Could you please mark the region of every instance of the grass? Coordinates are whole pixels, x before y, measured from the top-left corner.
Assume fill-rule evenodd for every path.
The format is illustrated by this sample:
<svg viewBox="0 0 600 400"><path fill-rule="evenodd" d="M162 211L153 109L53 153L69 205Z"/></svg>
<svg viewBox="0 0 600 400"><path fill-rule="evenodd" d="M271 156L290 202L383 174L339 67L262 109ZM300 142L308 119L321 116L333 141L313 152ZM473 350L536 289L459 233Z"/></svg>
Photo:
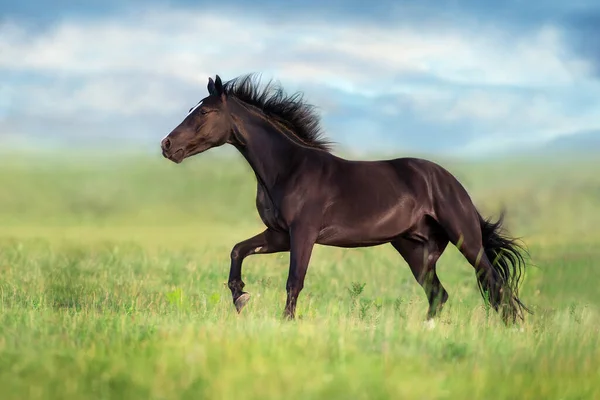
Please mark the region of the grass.
<svg viewBox="0 0 600 400"><path fill-rule="evenodd" d="M536 266L528 270L521 297L536 313L517 328L504 327L497 315L484 307L472 269L452 246L439 261L439 275L451 298L433 330L422 325L427 306L423 292L400 257L389 246L349 250L319 247L314 251L296 322L282 321L288 253L248 257L244 264L244 279L253 298L240 316L235 313L226 285L231 246L263 229L254 208L255 180L241 161L226 162L208 154L177 166L162 160L131 156L120 160L84 157L60 162L57 158L5 157L0 168L0 388L1 399L201 399L362 398L477 399L586 399L600 398L600 299L598 295L600 244L600 180L598 161L557 162L443 163L465 183L482 212L495 215L503 204L508 209L507 224L514 234L524 237Z"/></svg>

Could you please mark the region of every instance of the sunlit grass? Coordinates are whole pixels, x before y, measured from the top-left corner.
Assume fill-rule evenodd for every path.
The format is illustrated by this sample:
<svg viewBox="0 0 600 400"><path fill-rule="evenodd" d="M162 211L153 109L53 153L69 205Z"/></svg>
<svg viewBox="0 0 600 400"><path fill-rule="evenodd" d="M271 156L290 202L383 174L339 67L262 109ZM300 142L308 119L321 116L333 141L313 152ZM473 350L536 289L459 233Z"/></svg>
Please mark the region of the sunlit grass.
<svg viewBox="0 0 600 400"><path fill-rule="evenodd" d="M548 175L548 164L512 163L482 165L454 164L449 168L460 177L482 211L494 214L505 204L509 229L527 242L536 267L528 271L521 297L536 313L517 327L505 327L495 313L485 308L478 292L473 270L452 246L439 261L439 275L451 298L433 330L422 323L427 307L423 292L398 254L390 246L349 250L319 247L314 252L294 323L282 321L288 254L253 256L244 262L244 279L253 298L240 316L235 313L226 284L231 246L263 229L254 209L255 182L251 172L239 161L214 163L214 159L201 159L179 165L141 158L108 162L29 162L18 160L0 165L0 377L1 399L157 398L266 399L296 398L559 399L589 399L600 397L600 303L598 295L600 243L600 176L590 173L588 160Z"/></svg>

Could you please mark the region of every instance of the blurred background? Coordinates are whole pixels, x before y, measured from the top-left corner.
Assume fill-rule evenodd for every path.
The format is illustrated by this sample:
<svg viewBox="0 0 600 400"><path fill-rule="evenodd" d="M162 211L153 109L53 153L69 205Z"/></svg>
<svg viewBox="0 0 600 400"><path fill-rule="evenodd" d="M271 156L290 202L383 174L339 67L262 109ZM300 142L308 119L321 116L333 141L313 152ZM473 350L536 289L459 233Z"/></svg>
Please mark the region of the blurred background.
<svg viewBox="0 0 600 400"><path fill-rule="evenodd" d="M513 232L531 243L564 243L569 238L593 242L599 227L600 61L600 4L593 1L391 1L237 1L206 2L188 1L56 1L0 1L0 231L4 237L83 238L93 237L122 238L194 243L196 236L181 233L184 226L227 247L262 228L254 207L255 178L239 156L226 145L176 166L161 157L159 142L206 93L207 78L218 74L225 80L253 71L280 82L288 92L302 91L308 101L319 108L326 134L337 143L336 154L353 158L423 156L442 163L463 182L483 212L496 216L502 207L508 208L508 223Z"/></svg>
<svg viewBox="0 0 600 400"><path fill-rule="evenodd" d="M229 0L214 2L178 0L93 0L81 1L1 0L0 5L0 145L3 150L81 148L114 152L126 149L144 149L156 155L160 139L186 115L187 110L206 95L207 77L218 74L225 80L250 72L262 73L265 79L278 79L288 91L302 90L308 100L320 108L327 133L347 152L425 153L458 156L491 156L555 150L586 151L600 147L600 38L600 5L595 1L431 1L328 1Z"/></svg>

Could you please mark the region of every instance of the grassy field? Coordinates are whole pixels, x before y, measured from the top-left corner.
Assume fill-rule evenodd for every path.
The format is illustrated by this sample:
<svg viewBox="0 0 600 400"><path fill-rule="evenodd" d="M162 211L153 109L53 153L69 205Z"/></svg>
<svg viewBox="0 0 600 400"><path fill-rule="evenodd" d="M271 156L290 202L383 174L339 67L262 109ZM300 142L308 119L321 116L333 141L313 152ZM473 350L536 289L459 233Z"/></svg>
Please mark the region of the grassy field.
<svg viewBox="0 0 600 400"><path fill-rule="evenodd" d="M81 155L62 162L55 157L4 157L0 167L0 391L2 399L293 399L410 399L600 399L600 229L600 162L582 159L573 164L563 161L480 163L444 162L463 182L483 213L495 216L503 205L508 209L507 226L528 245L535 267L529 268L521 297L536 313L517 328L504 327L496 314L484 308L472 269L452 246L439 261L439 276L451 297L434 330L422 325L427 306L425 296L402 259L390 246L349 250L318 247L313 254L296 321L287 323L280 318L284 306L288 253L249 257L244 264L245 287L254 297L240 316L235 313L226 285L231 246L263 229L254 207L255 179L239 158L226 162L209 153L178 166L156 157L89 158Z"/></svg>

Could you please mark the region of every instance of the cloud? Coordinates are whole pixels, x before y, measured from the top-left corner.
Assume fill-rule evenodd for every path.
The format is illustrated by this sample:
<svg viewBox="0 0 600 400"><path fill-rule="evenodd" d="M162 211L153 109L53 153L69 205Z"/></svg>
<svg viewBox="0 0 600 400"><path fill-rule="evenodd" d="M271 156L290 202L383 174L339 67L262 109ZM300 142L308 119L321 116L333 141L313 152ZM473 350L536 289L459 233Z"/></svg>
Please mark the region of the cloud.
<svg viewBox="0 0 600 400"><path fill-rule="evenodd" d="M291 19L274 20L241 13L157 8L145 12L98 18L69 18L41 29L21 24L17 19L0 24L0 67L4 100L9 105L3 128L16 130L25 135L39 129L37 125L18 122L26 118L36 118L57 136L76 128L79 135L118 136L125 132L152 140L165 134L156 130L177 124L191 106L206 95L206 78L219 74L225 79L255 71L280 80L289 91L302 90L323 112L325 124L335 141L357 147L372 145L375 137L388 148L393 144L423 150L439 147L435 143L466 148L491 148L494 143L522 141L525 131L531 139L588 129L600 128L598 88L589 84L594 66L588 59L576 58L568 51L566 34L557 26L549 24L525 33L475 25L444 25L443 29L428 25L421 29L411 25L392 27L371 22L330 21ZM593 100L583 110L573 106L583 95Z"/></svg>
<svg viewBox="0 0 600 400"><path fill-rule="evenodd" d="M45 32L32 33L14 24L5 24L0 31L3 39L0 43L0 67L7 69L27 69L77 74L107 72L142 72L165 75L196 83L198 76L217 70L235 71L242 70L236 64L245 62L259 70L276 69L282 76L300 80L340 77L350 82L363 82L375 73L384 73L387 78L405 73L426 73L450 82L498 85L528 85L567 84L586 74L589 66L583 61L565 58L561 53L562 39L554 27L542 27L534 36L514 37L489 29L474 36L472 31L456 29L434 32L405 29L380 28L376 24L346 25L342 23L299 24L300 20L267 25L259 19L248 19L207 12L162 11L122 18L65 22Z"/></svg>
<svg viewBox="0 0 600 400"><path fill-rule="evenodd" d="M570 42L572 49L572 53L577 56L586 58L593 66L594 72L597 78L600 78L600 43L597 39L600 35L600 6L593 11L579 12L571 15L566 19L565 26L570 31Z"/></svg>

